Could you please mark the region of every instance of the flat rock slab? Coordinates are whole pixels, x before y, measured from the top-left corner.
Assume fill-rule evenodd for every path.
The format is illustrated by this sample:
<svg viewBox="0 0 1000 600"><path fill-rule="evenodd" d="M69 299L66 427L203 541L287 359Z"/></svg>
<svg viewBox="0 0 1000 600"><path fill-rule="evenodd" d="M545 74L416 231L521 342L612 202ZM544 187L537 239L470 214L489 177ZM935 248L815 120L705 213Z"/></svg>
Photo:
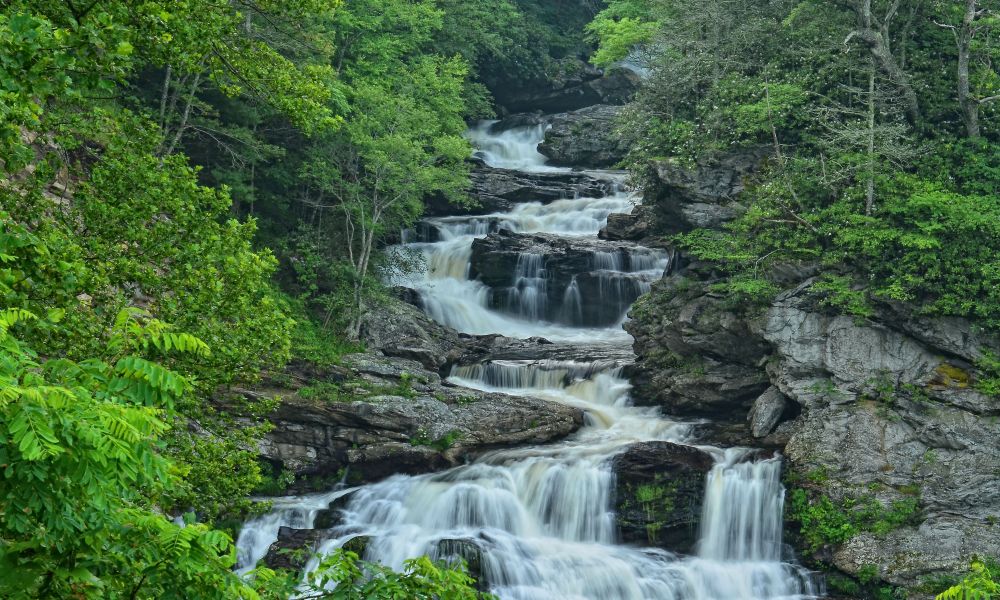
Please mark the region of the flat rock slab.
<svg viewBox="0 0 1000 600"><path fill-rule="evenodd" d="M335 389L317 387L315 379L311 386L244 393L281 396L281 403L271 418L274 428L261 443L260 454L280 469L291 470L317 490L347 475L352 482L372 482L397 473L415 474L436 471L460 464L485 451L527 444L541 444L563 438L583 426L583 411L545 400L472 390L451 385L415 361L369 354L346 356Z"/></svg>

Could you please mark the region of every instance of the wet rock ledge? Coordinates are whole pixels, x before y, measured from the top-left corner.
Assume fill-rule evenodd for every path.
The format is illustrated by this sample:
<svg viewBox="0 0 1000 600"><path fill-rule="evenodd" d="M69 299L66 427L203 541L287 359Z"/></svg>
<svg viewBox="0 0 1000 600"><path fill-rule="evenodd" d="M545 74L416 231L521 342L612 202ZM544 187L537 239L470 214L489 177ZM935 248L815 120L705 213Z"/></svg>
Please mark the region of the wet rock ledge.
<svg viewBox="0 0 1000 600"><path fill-rule="evenodd" d="M369 353L346 356L341 365L323 368L307 365L292 366L287 372L255 390L237 390L245 396L281 399L270 419L274 427L261 442L260 455L278 471L290 471L297 476L292 492L320 491L345 477L353 483L372 482L397 473L416 474L441 470L466 462L486 451L507 447L555 441L579 429L583 423L582 411L544 400L477 391L448 384L442 377L461 358L474 362L494 349L507 347L526 352L540 341L509 340L495 335L484 338L462 336L427 319L419 309L398 300L370 310L363 330Z"/></svg>

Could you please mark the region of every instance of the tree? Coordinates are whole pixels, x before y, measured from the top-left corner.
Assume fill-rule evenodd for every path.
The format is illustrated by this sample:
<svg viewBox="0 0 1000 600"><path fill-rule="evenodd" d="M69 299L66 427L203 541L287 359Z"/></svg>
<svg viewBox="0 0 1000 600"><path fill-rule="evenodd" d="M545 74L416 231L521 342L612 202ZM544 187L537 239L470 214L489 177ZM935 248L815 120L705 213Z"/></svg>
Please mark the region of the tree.
<svg viewBox="0 0 1000 600"><path fill-rule="evenodd" d="M986 564L978 559L973 559L970 569L971 573L960 583L937 595L935 600L989 600L1000 596L1000 586L994 581L992 573Z"/></svg>
<svg viewBox="0 0 1000 600"><path fill-rule="evenodd" d="M920 120L920 103L908 75L900 65L898 58L894 55L891 46L893 22L898 16L904 0L887 0L878 4L885 4L879 15L873 5L877 0L851 0L844 3L857 17L857 27L848 34L844 41L845 47L853 40L858 40L868 49L875 64L897 86L905 101L906 113L912 125Z"/></svg>
<svg viewBox="0 0 1000 600"><path fill-rule="evenodd" d="M954 35L958 53L957 64L957 94L959 106L968 137L975 138L981 136L980 114L982 107L1000 100L997 87L998 76L994 68L991 54L997 50L990 42L990 34L1000 15L977 0L965 0L959 7L949 1L940 6L946 17L960 16L960 24L938 23L939 26L951 30ZM977 94L973 92L973 62L975 56L979 57L977 79L980 89Z"/></svg>
<svg viewBox="0 0 1000 600"><path fill-rule="evenodd" d="M460 199L467 182L467 168L464 163L471 150L461 134L464 129L461 95L466 66L462 61L427 57L399 67L407 71L388 74L377 80L365 78L354 83L349 101L351 109L342 131L330 140L329 154L309 164L306 175L313 184L311 195L302 200L317 210L331 212L339 217L344 237L343 254L353 270L352 315L346 326L348 337L356 339L359 333L361 312L375 252L387 234L408 226L421 214L423 198L437 192L453 199Z"/></svg>

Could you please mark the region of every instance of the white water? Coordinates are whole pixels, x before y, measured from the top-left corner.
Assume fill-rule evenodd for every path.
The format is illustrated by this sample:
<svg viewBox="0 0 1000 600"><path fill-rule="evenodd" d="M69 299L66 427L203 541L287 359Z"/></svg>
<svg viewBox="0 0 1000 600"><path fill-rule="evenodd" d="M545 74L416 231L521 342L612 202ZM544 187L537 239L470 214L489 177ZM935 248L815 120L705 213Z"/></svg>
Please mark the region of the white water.
<svg viewBox="0 0 1000 600"><path fill-rule="evenodd" d="M614 477L609 460L635 442L659 440L690 444L691 426L660 415L656 409L631 406L628 385L619 365L538 359L490 362L453 368L450 382L473 389L537 397L584 409L587 426L562 443L494 452L475 463L433 475L397 476L352 493L340 525L329 532L318 553L326 553L357 536L370 536L365 558L399 569L406 559L426 554L435 558L450 559L461 544L472 544L481 551L482 574L492 592L505 600L766 600L815 598L820 592L808 571L783 561L781 460L744 461L748 451L705 448L718 462L708 476L697 554L684 557L660 550L618 545L613 507ZM426 311L434 318L462 331L576 341L580 347L603 343L629 343L619 324L596 330L540 322L545 274L544 256L524 255L511 276L520 311L516 316L489 309L490 289L469 278L472 241L499 224L514 231L555 233L568 236L595 235L611 212L630 210L633 200L624 192L607 199L579 199L521 205L506 215L430 220L440 241L410 244L427 258L427 271L405 282L421 292ZM316 506L331 500L329 494L287 500L275 513L247 524L239 537L240 564L247 568L263 556L281 524L311 528ZM611 296L623 293L614 286L647 285L662 273L667 258L653 251L627 254L596 251L592 266ZM483 143L485 157L501 157L505 164L531 163L529 132L510 131L484 144L487 128L481 127L469 135ZM562 311L578 312L599 299L582 297L575 277L562 295Z"/></svg>
<svg viewBox="0 0 1000 600"><path fill-rule="evenodd" d="M544 139L548 124L539 124L534 126L514 128L498 133L491 132L499 121L483 121L467 131L466 136L476 149L476 156L482 159L491 167L532 172L567 172L571 169L547 166L545 156L538 152L537 147Z"/></svg>

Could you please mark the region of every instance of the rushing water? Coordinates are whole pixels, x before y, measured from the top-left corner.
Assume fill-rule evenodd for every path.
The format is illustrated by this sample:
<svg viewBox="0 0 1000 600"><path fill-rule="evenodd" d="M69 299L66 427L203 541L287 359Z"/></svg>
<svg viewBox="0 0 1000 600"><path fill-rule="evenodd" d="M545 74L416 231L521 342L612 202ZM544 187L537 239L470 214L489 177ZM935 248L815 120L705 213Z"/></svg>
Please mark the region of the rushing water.
<svg viewBox="0 0 1000 600"><path fill-rule="evenodd" d="M811 573L787 561L781 535L784 491L780 482L781 460L747 460L748 450L705 448L718 461L707 477L699 545L692 557L618 544L613 508L614 477L609 460L634 442L657 440L691 444L690 425L662 416L656 409L633 407L629 400L630 385L615 362L579 362L541 358L534 360L499 360L453 368L450 382L485 391L534 396L584 409L586 427L562 443L495 452L474 463L438 474L396 477L361 488L281 501L274 512L245 525L238 542L241 565L248 568L264 555L281 525L311 529L316 510L349 493L341 524L328 532L319 552L324 554L358 536L370 536L365 558L399 569L406 559L425 554L438 558L477 555L489 590L506 600L671 600L793 599L819 597ZM427 220L432 241L410 241L409 246L425 255L427 270L404 282L419 291L426 311L437 320L466 333L499 333L518 337L541 336L580 345L630 343L620 325L628 306L668 266L665 254L650 250L594 252L590 273L580 273L561 291L548 289L546 256L524 253L516 263L503 310L491 309L494 291L469 277L472 241L501 227L517 232L540 232L569 236L595 236L611 213L631 210L634 199L624 190L604 199L578 198L548 203L526 203L505 214ZM491 165L541 172L546 166L534 147L544 133L543 127L509 130L494 135L486 123L469 133ZM585 327L583 316L595 301L616 312L610 326ZM599 277L601 298L582 296L578 277Z"/></svg>

